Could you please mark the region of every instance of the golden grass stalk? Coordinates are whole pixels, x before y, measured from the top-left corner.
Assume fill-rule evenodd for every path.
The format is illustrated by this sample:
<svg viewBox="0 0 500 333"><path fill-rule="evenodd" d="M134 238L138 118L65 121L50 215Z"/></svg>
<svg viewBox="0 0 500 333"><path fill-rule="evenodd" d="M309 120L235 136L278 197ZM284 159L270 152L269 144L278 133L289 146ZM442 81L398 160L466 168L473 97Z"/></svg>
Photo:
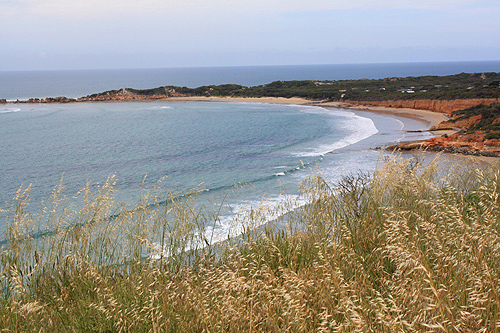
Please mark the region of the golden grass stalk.
<svg viewBox="0 0 500 333"><path fill-rule="evenodd" d="M159 197L147 193L132 210L117 202L113 196L114 179L110 178L95 194L87 187L77 195L73 204L67 204L59 186L39 214L27 214L25 209L29 201L29 190L20 190L5 214L9 229L0 251L0 326L3 331L156 332L492 332L500 330L500 180L500 165L482 166L477 164L451 165L435 162L427 166L393 156L373 174L353 174L331 185L318 175L304 181L302 197L308 204L285 215L289 228L258 228L266 214L258 210L245 216L247 235L205 248L204 228L218 218L193 206L189 198Z"/></svg>

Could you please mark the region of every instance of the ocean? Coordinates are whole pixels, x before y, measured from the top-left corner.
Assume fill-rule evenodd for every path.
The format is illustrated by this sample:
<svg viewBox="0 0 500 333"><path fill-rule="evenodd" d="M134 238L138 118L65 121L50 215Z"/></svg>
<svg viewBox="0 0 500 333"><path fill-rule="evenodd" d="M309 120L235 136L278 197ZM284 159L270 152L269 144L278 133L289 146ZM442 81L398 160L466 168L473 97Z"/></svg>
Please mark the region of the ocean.
<svg viewBox="0 0 500 333"><path fill-rule="evenodd" d="M42 200L49 197L54 187L63 179L64 192L69 198L88 183L94 189L112 175L116 176L117 200L133 206L145 191L158 189L180 196L194 188L201 190L198 205L217 205L224 197L224 207L216 226L216 240L226 238L234 216L257 206L279 207L285 201L300 205L304 203L299 196L300 183L309 176L319 173L333 183L350 174L360 172L373 172L387 153L378 148L403 140L425 139L431 136L425 132L412 132L424 126L421 121L365 111L355 111L321 107L256 103L155 101L145 102L57 104L0 104L0 202L9 202L21 186L25 188L31 184L31 208L34 212ZM261 84L275 80L306 79L378 78L387 76L432 75L452 74L458 72L500 71L500 62L474 63L301 66L142 70L39 72L0 72L0 98L15 99L55 96L77 97L96 92L124 87L149 88L163 85L198 86L205 84L238 83L245 85ZM5 218L0 221L0 236L6 231ZM251 184L234 191L234 185Z"/></svg>

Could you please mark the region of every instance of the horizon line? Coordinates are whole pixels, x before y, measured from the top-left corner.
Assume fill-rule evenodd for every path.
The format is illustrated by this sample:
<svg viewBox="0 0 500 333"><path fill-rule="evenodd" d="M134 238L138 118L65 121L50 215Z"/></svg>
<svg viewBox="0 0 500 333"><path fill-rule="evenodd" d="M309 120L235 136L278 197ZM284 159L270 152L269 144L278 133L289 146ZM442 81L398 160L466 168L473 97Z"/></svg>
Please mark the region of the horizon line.
<svg viewBox="0 0 500 333"><path fill-rule="evenodd" d="M0 72L53 72L76 71L102 71L141 70L181 69L210 69L233 68L254 68L277 67L285 67L330 66L346 66L369 65L409 64L429 64L452 63L477 63L500 62L500 59L496 60L470 60L436 61L409 61L387 62L364 62L342 63L304 64L298 64L290 65L292 64L278 65L241 65L219 66L185 66L163 67L139 67L117 68L87 68L59 69L28 69L6 70L0 70Z"/></svg>

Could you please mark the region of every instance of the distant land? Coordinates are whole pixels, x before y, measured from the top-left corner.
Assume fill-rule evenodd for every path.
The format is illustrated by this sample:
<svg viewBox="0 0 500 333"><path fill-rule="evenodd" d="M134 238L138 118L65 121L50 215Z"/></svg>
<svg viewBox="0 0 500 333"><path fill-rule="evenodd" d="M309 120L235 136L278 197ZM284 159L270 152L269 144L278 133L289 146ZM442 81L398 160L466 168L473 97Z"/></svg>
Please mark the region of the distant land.
<svg viewBox="0 0 500 333"><path fill-rule="evenodd" d="M308 80L294 81L277 81L267 84L248 87L235 84L210 85L193 88L174 86L165 86L149 89L141 89L127 88L102 92L78 98L55 97L42 99L35 98L14 101L13 103L39 103L105 101L114 101L153 100L177 97L280 97L288 98L297 97L313 100L344 101L426 100L486 99L499 97L500 73L490 72L492 73L465 73L445 76L393 77L381 79L368 79L325 81ZM3 104L8 102L4 99L0 99Z"/></svg>
<svg viewBox="0 0 500 333"><path fill-rule="evenodd" d="M336 102L339 107L376 107L420 109L448 114L450 120L430 129L436 131L454 131L452 133L417 143L405 143L390 148L395 149L422 149L490 156L500 156L500 73L490 72L488 73L466 73L444 76L392 77L381 79L370 79L323 81L310 80L292 81L277 81L267 84L248 87L236 84L211 85L194 88L171 86L166 86L150 89L140 89L126 88L98 93L79 98L51 97L43 99L33 98L25 100L8 101L0 98L0 103L6 104L29 103L69 103L86 102L174 100L185 98L287 98L301 98L317 104Z"/></svg>

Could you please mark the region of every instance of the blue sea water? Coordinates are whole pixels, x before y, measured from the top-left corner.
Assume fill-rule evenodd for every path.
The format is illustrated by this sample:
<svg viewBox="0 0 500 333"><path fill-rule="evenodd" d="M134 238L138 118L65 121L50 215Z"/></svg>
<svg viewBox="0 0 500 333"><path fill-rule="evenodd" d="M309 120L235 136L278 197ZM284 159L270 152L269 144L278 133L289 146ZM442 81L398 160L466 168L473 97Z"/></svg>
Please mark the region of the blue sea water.
<svg viewBox="0 0 500 333"><path fill-rule="evenodd" d="M400 140L427 138L430 134L410 132L424 126L420 121L364 111L355 111L306 106L265 104L261 103L155 101L149 102L55 104L0 104L0 203L11 200L20 186L31 186L31 206L34 210L42 198L48 198L62 176L66 195L71 196L84 187L87 181L94 187L114 174L117 178L117 199L131 205L137 202L145 189L159 188L175 193L184 193L196 187L203 189L201 203L206 204L226 195L236 183L252 183L250 187L239 190L237 196L227 196L225 203L232 208L223 212L220 220L219 235L223 239L231 218L240 212L264 203L272 207L283 201L298 198L300 182L316 171L333 182L350 173L361 171L372 172L385 154L376 148L386 146ZM65 95L75 97L95 92L123 87L145 88L166 85L198 86L202 84L237 83L248 85L260 84L279 79L333 79L435 74L448 74L465 71L500 71L500 62L482 62L478 63L365 65L325 66L296 66L245 68L44 72L0 72L0 98L16 99ZM0 235L5 231L6 225L3 219L0 223Z"/></svg>

